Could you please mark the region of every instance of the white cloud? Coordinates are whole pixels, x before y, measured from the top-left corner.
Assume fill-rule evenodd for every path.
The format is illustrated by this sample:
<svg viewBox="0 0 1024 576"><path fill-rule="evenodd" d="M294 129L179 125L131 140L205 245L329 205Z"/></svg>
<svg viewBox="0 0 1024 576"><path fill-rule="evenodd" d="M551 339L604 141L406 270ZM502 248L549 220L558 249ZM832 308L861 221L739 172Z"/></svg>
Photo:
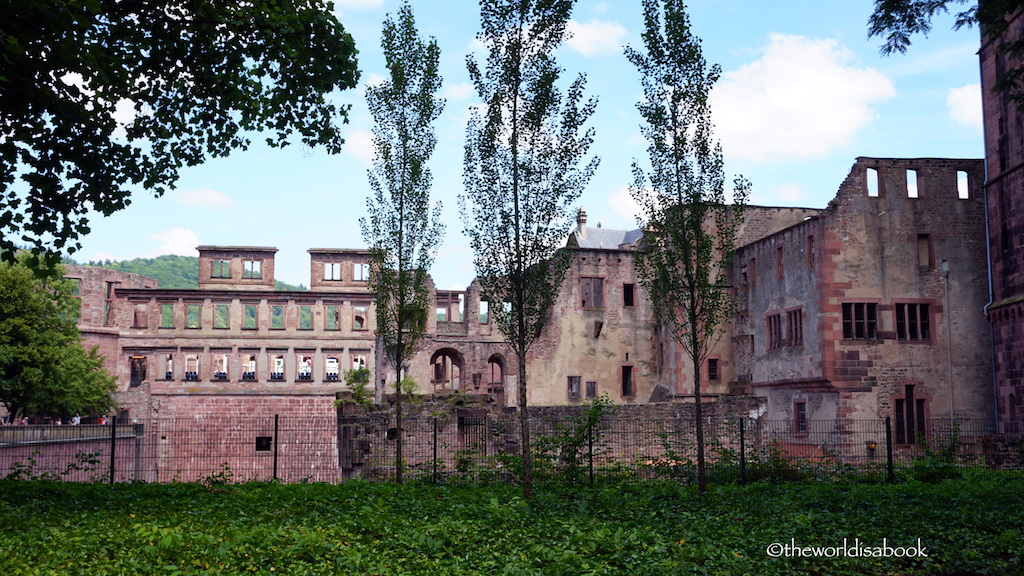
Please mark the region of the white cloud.
<svg viewBox="0 0 1024 576"><path fill-rule="evenodd" d="M229 207L234 204L233 200L229 197L221 193L211 189L199 189L197 190L181 190L175 193L176 199L183 204L208 208L220 209Z"/></svg>
<svg viewBox="0 0 1024 576"><path fill-rule="evenodd" d="M962 87L949 90L946 103L950 118L956 122L979 131L983 130L983 119L981 89L979 84L969 84Z"/></svg>
<svg viewBox="0 0 1024 576"><path fill-rule="evenodd" d="M197 255L196 248L200 243L196 234L190 230L179 227L174 228L152 234L151 238L159 242L157 249L150 253L149 257L170 254L193 256Z"/></svg>
<svg viewBox="0 0 1024 576"><path fill-rule="evenodd" d="M345 143L344 145L346 152L356 159L366 164L372 164L374 158L373 137L372 132L361 129L356 129L349 132L345 137Z"/></svg>
<svg viewBox="0 0 1024 576"><path fill-rule="evenodd" d="M790 203L794 203L800 200L805 194L798 184L782 184L776 188L774 195L779 199Z"/></svg>
<svg viewBox="0 0 1024 576"><path fill-rule="evenodd" d="M836 40L818 40L794 35L772 34L761 58L734 71L725 73L711 95L713 117L726 154L733 157L764 161L775 158L804 158L824 155L834 148L847 144L858 130L874 118L872 104L895 96L895 89L887 77L873 69L851 65L852 53L838 45Z"/></svg>
<svg viewBox="0 0 1024 576"><path fill-rule="evenodd" d="M630 193L630 186L621 186L610 194L607 198L607 203L614 212L632 224L637 223L637 218L642 212L642 210Z"/></svg>
<svg viewBox="0 0 1024 576"><path fill-rule="evenodd" d="M476 93L474 86L468 82L463 82L455 84L448 85L444 88L443 93L444 98L455 101L459 101L468 99L474 97Z"/></svg>
<svg viewBox="0 0 1024 576"><path fill-rule="evenodd" d="M612 53L619 53L623 50L621 40L626 34L626 29L617 22L612 22L593 19L584 24L574 20L569 21L567 29L571 36L566 42L568 46L585 57L589 57Z"/></svg>
<svg viewBox="0 0 1024 576"><path fill-rule="evenodd" d="M375 87L381 85L389 79L389 78L379 74L371 73L366 81L366 85Z"/></svg>

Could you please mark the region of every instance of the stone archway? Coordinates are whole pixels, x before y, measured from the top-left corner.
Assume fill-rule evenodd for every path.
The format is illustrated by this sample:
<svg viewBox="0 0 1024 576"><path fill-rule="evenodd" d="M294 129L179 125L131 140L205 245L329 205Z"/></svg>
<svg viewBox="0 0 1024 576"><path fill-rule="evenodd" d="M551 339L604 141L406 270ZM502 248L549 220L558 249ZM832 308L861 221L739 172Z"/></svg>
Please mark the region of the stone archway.
<svg viewBox="0 0 1024 576"><path fill-rule="evenodd" d="M464 358L457 350L450 348L442 348L433 353L430 360L431 366L431 382L434 392L442 392L457 391L462 389L462 374L464 366Z"/></svg>
<svg viewBox="0 0 1024 576"><path fill-rule="evenodd" d="M503 355L499 353L495 353L488 358L487 371L485 377L486 388L488 393L501 393L504 389L506 370L506 361Z"/></svg>

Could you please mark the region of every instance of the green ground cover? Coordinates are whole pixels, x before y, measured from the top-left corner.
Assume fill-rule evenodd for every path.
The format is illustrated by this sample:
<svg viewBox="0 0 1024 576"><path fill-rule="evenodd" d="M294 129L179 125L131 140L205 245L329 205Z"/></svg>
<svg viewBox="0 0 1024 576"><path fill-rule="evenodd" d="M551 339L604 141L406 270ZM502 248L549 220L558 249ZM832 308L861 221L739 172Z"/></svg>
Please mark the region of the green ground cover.
<svg viewBox="0 0 1024 576"><path fill-rule="evenodd" d="M703 497L691 487L647 484L586 489L541 486L532 502L521 501L517 486L447 486L350 483L338 485L223 484L215 480L205 484L115 485L0 481L0 575L33 574L381 574L567 574L671 575L675 574L1000 575L1021 573L1024 560L1024 492L1021 477L986 474L932 483L908 482L892 486L876 484L797 483L715 486ZM863 552L887 543L893 549L921 545L928 555L922 558L830 557L770 557L766 551L771 544L828 547L842 546L846 538L850 555L858 538Z"/></svg>

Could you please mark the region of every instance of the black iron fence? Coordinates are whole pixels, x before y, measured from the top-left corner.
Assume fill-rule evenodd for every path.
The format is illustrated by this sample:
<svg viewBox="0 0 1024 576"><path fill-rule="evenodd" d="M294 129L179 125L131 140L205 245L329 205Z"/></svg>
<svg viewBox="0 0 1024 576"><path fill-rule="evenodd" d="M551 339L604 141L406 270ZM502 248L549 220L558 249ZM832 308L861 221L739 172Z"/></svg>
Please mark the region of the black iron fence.
<svg viewBox="0 0 1024 576"><path fill-rule="evenodd" d="M211 482L274 480L285 482L338 482L358 478L383 482L395 479L398 430L392 415L308 418L270 416L235 419L163 418L113 422L103 426L0 426L0 478L82 481ZM703 422L708 477L711 482L747 482L770 478L781 480L816 479L894 481L907 477L930 479L953 475L966 466L1021 471L1024 457L1024 427L1012 422L996 426L995 421L938 419L911 423L892 420L777 421L710 417ZM537 479L584 484L605 481L640 481L658 479L692 483L696 469L696 423L691 419L646 420L583 416L565 419L531 418L531 447ZM404 476L435 481L516 481L522 462L519 422L515 415L408 418L402 422Z"/></svg>

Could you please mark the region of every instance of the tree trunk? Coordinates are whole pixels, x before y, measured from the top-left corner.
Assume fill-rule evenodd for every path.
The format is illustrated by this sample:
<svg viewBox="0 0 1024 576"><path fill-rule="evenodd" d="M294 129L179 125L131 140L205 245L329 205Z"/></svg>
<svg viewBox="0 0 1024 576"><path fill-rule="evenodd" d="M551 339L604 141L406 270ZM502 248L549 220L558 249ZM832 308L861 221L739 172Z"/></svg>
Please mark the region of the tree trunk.
<svg viewBox="0 0 1024 576"><path fill-rule="evenodd" d="M518 384L520 431L520 439L523 465L522 478L524 499L530 499L532 495L532 455L530 439L529 421L527 407L526 374L526 364L525 353L518 354Z"/></svg>

